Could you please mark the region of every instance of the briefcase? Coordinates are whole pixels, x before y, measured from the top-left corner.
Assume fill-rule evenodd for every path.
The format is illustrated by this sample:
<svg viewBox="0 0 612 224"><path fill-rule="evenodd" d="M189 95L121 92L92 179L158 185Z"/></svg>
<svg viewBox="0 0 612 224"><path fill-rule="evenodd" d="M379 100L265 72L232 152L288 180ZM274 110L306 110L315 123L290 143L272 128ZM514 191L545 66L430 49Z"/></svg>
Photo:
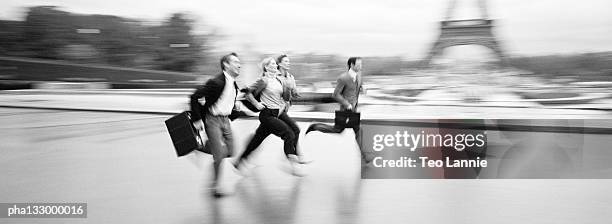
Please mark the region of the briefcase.
<svg viewBox="0 0 612 224"><path fill-rule="evenodd" d="M340 110L336 110L338 111L335 111L335 117L334 124L336 128L342 128L340 129L348 128L352 128L359 127L360 123L360 113L351 111Z"/></svg>
<svg viewBox="0 0 612 224"><path fill-rule="evenodd" d="M193 126L193 122L191 118L191 112L185 111L170 118L165 121L165 123L171 138L178 157L186 155L194 150L198 150L206 153L210 153L205 151L204 143L199 131Z"/></svg>

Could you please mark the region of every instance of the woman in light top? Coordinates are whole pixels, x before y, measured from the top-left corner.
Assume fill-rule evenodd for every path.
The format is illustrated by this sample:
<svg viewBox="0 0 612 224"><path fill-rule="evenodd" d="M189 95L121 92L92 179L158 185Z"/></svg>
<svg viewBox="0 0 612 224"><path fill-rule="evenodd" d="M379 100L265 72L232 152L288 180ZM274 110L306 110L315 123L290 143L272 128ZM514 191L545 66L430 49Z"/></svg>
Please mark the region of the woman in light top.
<svg viewBox="0 0 612 224"><path fill-rule="evenodd" d="M262 60L263 75L252 85L247 90L246 98L260 111L259 116L260 124L244 152L234 165L238 168L241 164L263 141L268 135L273 134L281 138L284 142L284 152L292 165L294 175L302 176L299 168L299 159L296 148L300 131L295 121L288 116L287 113L291 97L296 95L295 86L295 79L284 77L290 75L286 71L288 67L285 68L285 75L281 75L278 69L278 66L274 58L269 57Z"/></svg>

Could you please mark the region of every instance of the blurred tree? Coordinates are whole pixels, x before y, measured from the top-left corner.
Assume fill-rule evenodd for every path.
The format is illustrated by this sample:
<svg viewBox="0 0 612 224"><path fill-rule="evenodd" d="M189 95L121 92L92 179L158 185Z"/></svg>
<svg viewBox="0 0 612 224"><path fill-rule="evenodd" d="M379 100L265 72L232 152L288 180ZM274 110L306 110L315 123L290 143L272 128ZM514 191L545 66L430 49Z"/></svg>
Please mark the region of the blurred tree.
<svg viewBox="0 0 612 224"><path fill-rule="evenodd" d="M186 14L180 13L175 13L164 22L164 24L156 29L159 37L158 53L157 62L159 65L159 69L185 72L192 71L196 68L198 61L202 59L202 49L205 39L203 36L198 37L192 34L193 20L188 18Z"/></svg>
<svg viewBox="0 0 612 224"><path fill-rule="evenodd" d="M29 8L24 25L24 32L23 39L26 50L30 56L43 58L60 59L58 51L61 47L65 45L67 41L70 30L70 23L66 22L70 20L68 12L57 10L55 6L38 6Z"/></svg>
<svg viewBox="0 0 612 224"><path fill-rule="evenodd" d="M21 45L22 37L23 22L19 21L12 21L0 20L0 55L20 55L17 53L23 52L23 49L21 49L22 43Z"/></svg>
<svg viewBox="0 0 612 224"><path fill-rule="evenodd" d="M98 62L107 64L125 66L134 66L137 53L137 41L135 37L135 30L139 30L132 25L133 21L131 20L115 16L101 15L73 15L71 19L73 27L72 34L69 40L70 44L89 45L95 48L97 52L102 52L99 56Z"/></svg>
<svg viewBox="0 0 612 224"><path fill-rule="evenodd" d="M53 59L84 61L123 66L152 68L176 71L194 71L203 58L204 44L211 41L214 34L197 36L192 33L194 20L189 18L187 14L181 13L172 14L161 26L147 26L141 21L114 16L104 15L87 15L73 14L59 10L54 6L38 6L29 8L23 27L23 34L20 40L23 41L25 56ZM16 35L2 35L3 43L0 47L0 54L5 54L8 43L15 42ZM79 55L97 55L96 58L78 59ZM80 52L88 49L97 51L95 52Z"/></svg>

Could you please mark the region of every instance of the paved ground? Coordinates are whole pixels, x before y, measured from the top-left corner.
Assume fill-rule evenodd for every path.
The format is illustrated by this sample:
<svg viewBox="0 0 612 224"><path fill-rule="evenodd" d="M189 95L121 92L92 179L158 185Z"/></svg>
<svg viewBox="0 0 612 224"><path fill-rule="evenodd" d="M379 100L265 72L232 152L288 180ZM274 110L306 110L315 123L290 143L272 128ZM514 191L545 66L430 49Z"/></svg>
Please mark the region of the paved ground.
<svg viewBox="0 0 612 224"><path fill-rule="evenodd" d="M211 157L207 155L192 155L182 158L176 158L163 123L167 115L136 114L0 108L0 173L0 202L88 202L88 219L0 219L0 223L328 223L560 223L608 223L612 216L608 211L612 201L612 180L360 180L358 156L355 145L342 143L354 136L348 131L339 136L316 134L303 138L300 147L315 161L308 168L308 177L296 178L282 171L285 166L278 137L270 137L252 160L257 166L249 176L240 183L236 195L216 200L209 195ZM237 134L237 148L242 149L246 140L257 124L253 119L234 123L233 127Z"/></svg>

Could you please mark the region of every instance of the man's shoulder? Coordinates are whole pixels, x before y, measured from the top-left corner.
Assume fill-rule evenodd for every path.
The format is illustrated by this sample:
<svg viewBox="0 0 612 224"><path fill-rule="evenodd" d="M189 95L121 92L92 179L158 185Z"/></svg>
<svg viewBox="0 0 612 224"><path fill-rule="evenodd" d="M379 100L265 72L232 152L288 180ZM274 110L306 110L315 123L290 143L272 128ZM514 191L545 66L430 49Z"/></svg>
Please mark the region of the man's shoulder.
<svg viewBox="0 0 612 224"><path fill-rule="evenodd" d="M210 78L206 81L206 85L213 84L219 84L223 83L225 79L223 73L219 73Z"/></svg>

